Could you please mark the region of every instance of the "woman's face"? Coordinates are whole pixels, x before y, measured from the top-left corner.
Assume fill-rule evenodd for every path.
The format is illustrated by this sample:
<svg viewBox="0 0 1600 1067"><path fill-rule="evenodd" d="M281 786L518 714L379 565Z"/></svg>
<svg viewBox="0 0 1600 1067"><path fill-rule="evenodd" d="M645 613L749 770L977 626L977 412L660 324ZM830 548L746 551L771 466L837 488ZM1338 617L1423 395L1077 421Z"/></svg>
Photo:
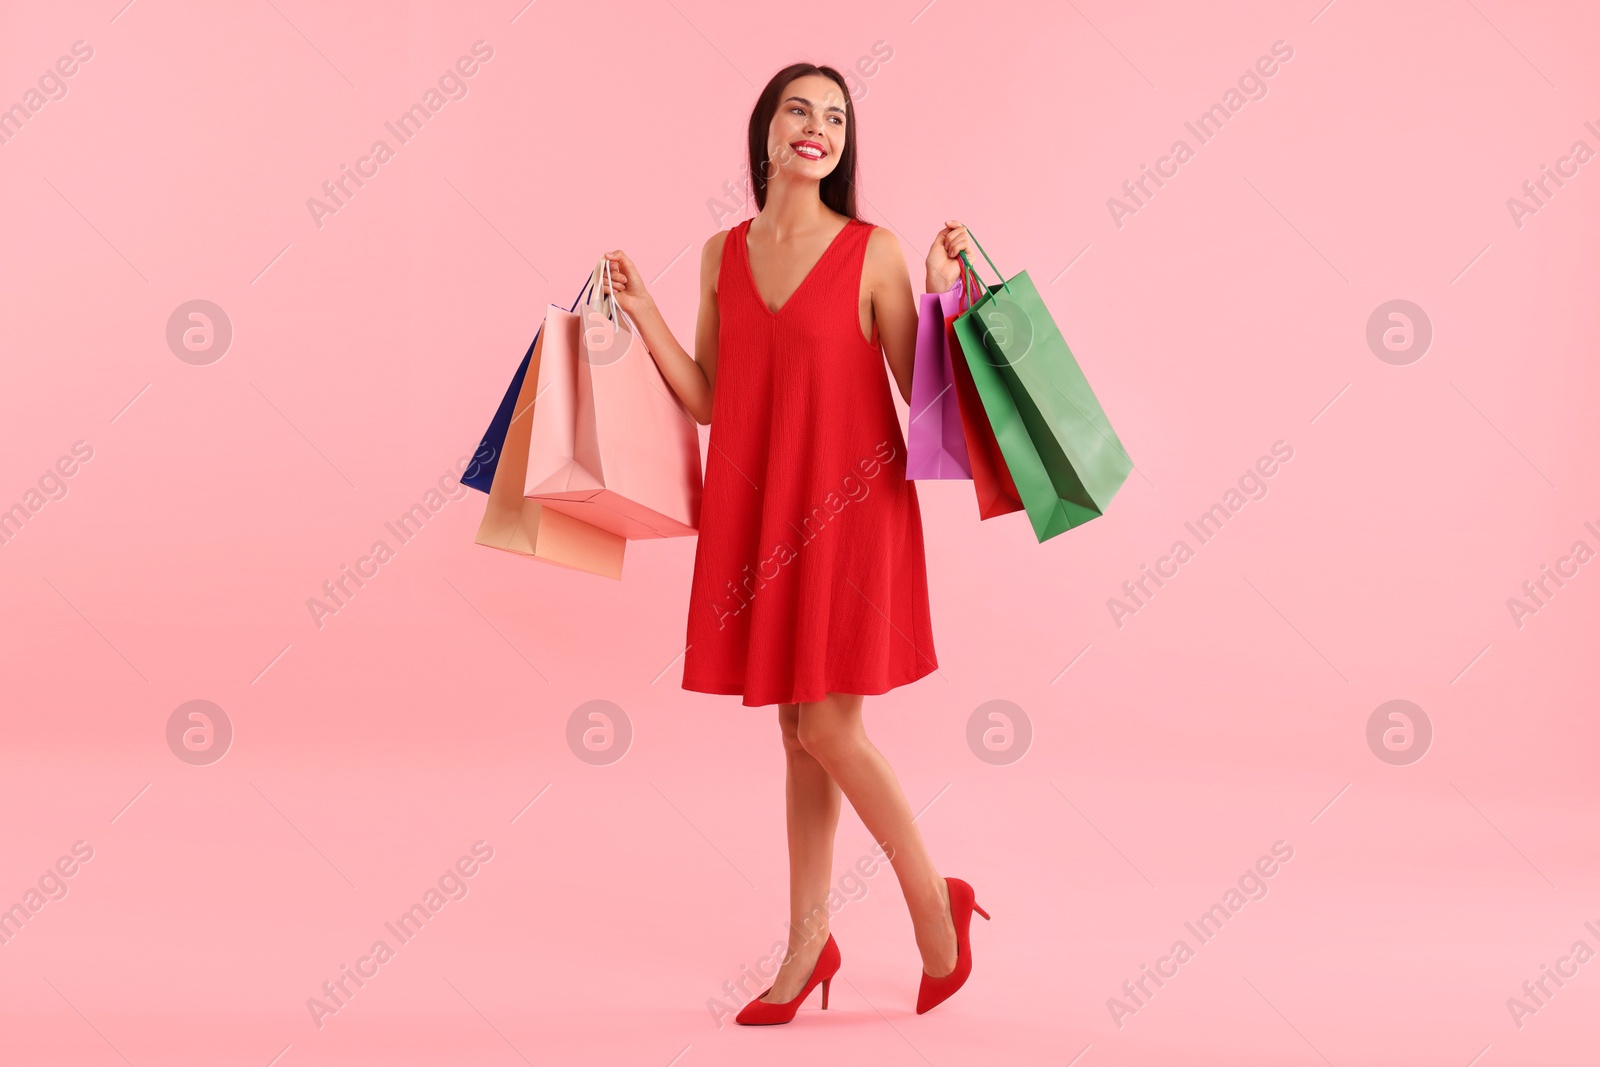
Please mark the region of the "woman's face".
<svg viewBox="0 0 1600 1067"><path fill-rule="evenodd" d="M808 75L789 82L783 91L770 125L768 138L769 180L782 171L801 179L819 181L833 171L846 142L846 102L837 83L823 75Z"/></svg>

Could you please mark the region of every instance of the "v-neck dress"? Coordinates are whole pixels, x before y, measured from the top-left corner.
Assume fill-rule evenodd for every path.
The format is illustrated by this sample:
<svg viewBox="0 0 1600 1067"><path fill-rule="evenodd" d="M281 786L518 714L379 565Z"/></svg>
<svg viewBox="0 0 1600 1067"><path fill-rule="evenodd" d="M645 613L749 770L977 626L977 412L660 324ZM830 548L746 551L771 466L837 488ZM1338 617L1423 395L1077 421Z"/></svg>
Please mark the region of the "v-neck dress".
<svg viewBox="0 0 1600 1067"><path fill-rule="evenodd" d="M906 480L906 448L875 323L870 341L859 329L859 294L867 244L874 225L851 218L784 304L774 313L757 290L746 243L750 219L733 226L725 240L718 280L719 348L697 545L689 601L682 687L687 690L740 695L745 706L818 701L831 692L874 695L916 680L937 668L930 618L922 527L915 482Z"/></svg>

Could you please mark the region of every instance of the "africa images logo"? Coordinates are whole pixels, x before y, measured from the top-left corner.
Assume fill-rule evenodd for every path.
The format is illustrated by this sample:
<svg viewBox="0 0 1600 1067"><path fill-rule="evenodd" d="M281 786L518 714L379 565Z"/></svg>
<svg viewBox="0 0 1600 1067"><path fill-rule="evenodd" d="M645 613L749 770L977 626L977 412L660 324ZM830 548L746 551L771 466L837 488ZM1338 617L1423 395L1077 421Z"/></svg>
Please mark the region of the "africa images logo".
<svg viewBox="0 0 1600 1067"><path fill-rule="evenodd" d="M1197 949L1215 939L1228 921L1242 910L1248 902L1263 900L1269 893L1268 880L1295 856L1293 847L1284 840L1278 840L1271 846L1271 855L1261 855L1214 904L1192 921L1182 924L1197 943L1193 946L1181 938L1173 942L1167 954L1157 958L1154 967L1142 963L1139 976L1124 982L1122 988L1124 998L1108 997L1107 1007L1118 1029L1124 1028L1126 1016L1137 1015L1166 983L1178 975L1183 964L1193 959Z"/></svg>
<svg viewBox="0 0 1600 1067"><path fill-rule="evenodd" d="M473 43L470 56L462 54L423 94L420 100L413 103L392 121L385 121L384 127L396 142L392 147L383 137L374 140L367 154L356 159L354 167L341 163L338 177L323 182L322 197L308 197L306 203L312 221L319 231L324 227L326 217L338 214L367 182L377 177L382 166L394 158L398 148L410 142L449 102L463 100L469 93L469 81L495 54L493 47L481 39Z"/></svg>
<svg viewBox="0 0 1600 1067"><path fill-rule="evenodd" d="M726 581L727 596L722 600L733 602L728 606L714 602L712 608L717 613L718 629L723 629L731 617L737 615L750 605L756 592L778 577L783 567L799 557L798 549L787 540L781 540L757 564L753 574L747 562L736 586L732 579ZM821 504L812 507L797 527L792 519L789 524L799 536L799 547L803 547L822 536L829 521L853 502L859 502L870 493L870 485L847 472L840 480L840 489L827 491ZM894 446L886 440L875 445L875 455L859 460L856 466L864 479L873 480L897 454Z"/></svg>

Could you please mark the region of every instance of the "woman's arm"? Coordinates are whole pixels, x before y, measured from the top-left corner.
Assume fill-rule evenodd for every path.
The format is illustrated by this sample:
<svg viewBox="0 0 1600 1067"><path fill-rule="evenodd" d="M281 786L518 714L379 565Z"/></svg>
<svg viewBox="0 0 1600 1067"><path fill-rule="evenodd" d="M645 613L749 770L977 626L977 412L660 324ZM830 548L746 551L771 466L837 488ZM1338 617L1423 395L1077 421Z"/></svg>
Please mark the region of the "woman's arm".
<svg viewBox="0 0 1600 1067"><path fill-rule="evenodd" d="M893 232L884 227L876 227L868 239L865 270L871 290L871 301L878 328L879 339L892 377L903 400L909 405L910 400L918 315L918 303L912 292L908 270L897 239Z"/></svg>
<svg viewBox="0 0 1600 1067"><path fill-rule="evenodd" d="M703 426L711 421L720 322L717 303L716 285L724 242L728 231L721 231L707 240L702 249L699 284L700 298L695 340L696 355L692 358L676 340L655 302L644 286L632 261L620 249L607 254L611 264L612 290L623 309L632 317L663 376L695 421Z"/></svg>
<svg viewBox="0 0 1600 1067"><path fill-rule="evenodd" d="M911 291L909 274L897 240L890 230L877 226L870 237L864 269L871 288L872 305L878 324L880 341L893 378L903 399L910 404L919 304ZM972 248L965 226L950 219L936 236L926 259L925 293L947 292L959 278L959 253Z"/></svg>

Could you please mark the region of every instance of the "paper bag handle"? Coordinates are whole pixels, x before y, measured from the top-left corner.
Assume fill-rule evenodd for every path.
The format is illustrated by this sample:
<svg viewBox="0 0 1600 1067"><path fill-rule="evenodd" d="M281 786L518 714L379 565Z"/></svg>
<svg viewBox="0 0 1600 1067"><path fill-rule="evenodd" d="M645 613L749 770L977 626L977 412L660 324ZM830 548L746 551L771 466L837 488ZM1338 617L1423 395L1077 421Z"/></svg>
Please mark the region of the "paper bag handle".
<svg viewBox="0 0 1600 1067"><path fill-rule="evenodd" d="M620 304L613 293L607 291L600 283L610 284L611 276L608 257L601 255L584 288L585 297L580 297L580 302L598 308L605 317L620 329L637 332L632 318Z"/></svg>
<svg viewBox="0 0 1600 1067"><path fill-rule="evenodd" d="M991 286L984 282L973 267L965 250L960 253L960 258L972 272L973 277L978 280L979 285L986 291L992 291L996 288L1007 289L1007 283L1004 275L988 256L969 227L967 231L973 242L1000 280L999 287Z"/></svg>

